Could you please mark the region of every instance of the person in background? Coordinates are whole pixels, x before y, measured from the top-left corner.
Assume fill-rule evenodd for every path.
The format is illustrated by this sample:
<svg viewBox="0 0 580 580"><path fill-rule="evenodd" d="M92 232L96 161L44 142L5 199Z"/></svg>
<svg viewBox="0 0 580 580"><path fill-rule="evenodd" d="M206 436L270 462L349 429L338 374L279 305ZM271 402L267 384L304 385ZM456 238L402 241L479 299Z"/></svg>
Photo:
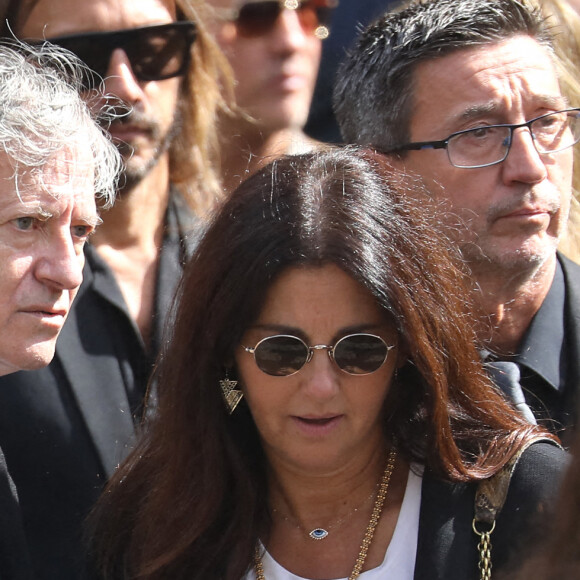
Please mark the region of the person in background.
<svg viewBox="0 0 580 580"><path fill-rule="evenodd" d="M547 511L567 457L548 434L513 411L487 377L479 360L462 265L423 207L412 204L401 180L380 155L363 151L330 148L319 152L280 158L247 179L221 206L184 273L172 335L159 363L159 406L137 447L110 482L95 511L91 533L101 579L276 580L292 578L471 580L479 578L478 536L473 524L476 487L518 456L506 503L496 521L486 562L499 572L528 546L537 528L530 524ZM539 435L548 439L527 447Z"/></svg>
<svg viewBox="0 0 580 580"><path fill-rule="evenodd" d="M187 255L193 251L204 213L219 193L218 181L210 162L217 144L214 126L215 109L220 105L218 74L222 57L197 16L198 0L14 0L6 6L0 22L7 20L5 33L37 44L46 39L75 53L94 73L87 72L83 83L88 97L101 88L110 106L126 105L131 111L107 127L124 160L117 203L101 215L103 222L87 246L83 285L56 347L56 357L48 369L12 375L0 381L0 446L4 449L8 465L19 491L24 523L38 579L79 580L83 566L82 524L106 481L128 451L141 418L148 381L160 345L168 310Z"/></svg>
<svg viewBox="0 0 580 580"><path fill-rule="evenodd" d="M215 37L229 61L235 80L236 109L221 116L219 129L221 176L225 191L231 192L242 180L275 157L285 153L297 153L311 149L316 144L304 132L319 67L323 41L330 34L329 25L334 0L304 0L298 1L264 0L208 0L209 9L208 20Z"/></svg>
<svg viewBox="0 0 580 580"><path fill-rule="evenodd" d="M580 267L556 251L566 227L570 205L573 168L573 147L580 138L580 109L562 93L549 29L541 12L518 0L426 0L382 17L365 30L340 68L334 96L335 108L345 141L373 146L388 154L399 171L420 176L426 185L429 197L440 201L439 218L450 226L450 233L471 268L475 297L491 323L480 327L480 337L488 352L486 358L500 383L519 404L527 402L539 420L566 439L576 423L580 377ZM423 193L416 202L423 203Z"/></svg>
<svg viewBox="0 0 580 580"><path fill-rule="evenodd" d="M344 56L346 51L361 30L377 17L381 15L388 9L395 9L398 5L400 0L358 0L354 2L346 0L341 0L333 11L331 23L332 35L324 42L319 72L305 130L306 134L317 140L330 143L338 143L342 141L339 128L332 109L332 92L338 67Z"/></svg>
<svg viewBox="0 0 580 580"><path fill-rule="evenodd" d="M48 46L32 49L14 42L2 42L0 48L0 229L0 377L25 369L40 369L53 359L57 337L62 329L82 280L84 258L83 247L100 222L99 210L110 206L114 198L117 178L121 163L118 152L96 122L97 109L91 111L78 95L81 66L71 55ZM0 577L11 580L32 579L32 572L15 491L7 471L4 457L0 449Z"/></svg>

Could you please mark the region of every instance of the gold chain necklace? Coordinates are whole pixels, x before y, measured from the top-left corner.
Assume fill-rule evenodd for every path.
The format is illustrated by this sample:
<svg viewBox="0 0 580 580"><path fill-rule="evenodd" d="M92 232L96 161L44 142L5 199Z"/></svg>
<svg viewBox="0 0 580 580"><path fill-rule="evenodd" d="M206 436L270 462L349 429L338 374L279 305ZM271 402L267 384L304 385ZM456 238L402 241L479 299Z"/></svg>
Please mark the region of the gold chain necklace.
<svg viewBox="0 0 580 580"><path fill-rule="evenodd" d="M352 571L347 580L356 580L361 573L368 554L368 551L372 542L376 528L379 522L387 495L390 480L394 469L397 452L394 446L390 450L386 466L381 479L379 488L371 516L361 543L359 553ZM260 550L257 545L254 554L254 569L256 580L266 580L264 573Z"/></svg>

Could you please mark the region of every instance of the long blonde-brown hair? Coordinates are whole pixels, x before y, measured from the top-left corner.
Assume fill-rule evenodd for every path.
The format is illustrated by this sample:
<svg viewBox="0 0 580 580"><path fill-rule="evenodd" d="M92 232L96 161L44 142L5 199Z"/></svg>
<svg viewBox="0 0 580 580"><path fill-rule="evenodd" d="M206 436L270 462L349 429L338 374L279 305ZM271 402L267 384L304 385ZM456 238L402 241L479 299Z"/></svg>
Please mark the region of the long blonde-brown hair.
<svg viewBox="0 0 580 580"><path fill-rule="evenodd" d="M195 21L198 27L198 35L192 49L192 60L190 68L184 79L180 104L182 128L173 142L170 151L170 176L172 183L176 184L197 213L203 214L213 207L214 203L222 197L222 190L216 167L219 151L217 128L217 117L220 112L229 111L233 102L233 77L227 60L207 30L204 24L205 4L204 0L176 0L176 4L184 19Z"/></svg>

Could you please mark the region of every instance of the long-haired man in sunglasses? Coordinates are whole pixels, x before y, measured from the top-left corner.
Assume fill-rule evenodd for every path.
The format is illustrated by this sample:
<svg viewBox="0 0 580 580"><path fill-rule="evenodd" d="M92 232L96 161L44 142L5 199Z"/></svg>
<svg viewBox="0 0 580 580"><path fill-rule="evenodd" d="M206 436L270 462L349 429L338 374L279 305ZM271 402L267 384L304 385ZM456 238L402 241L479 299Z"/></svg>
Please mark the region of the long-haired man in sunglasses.
<svg viewBox="0 0 580 580"><path fill-rule="evenodd" d="M235 80L235 94L237 109L235 113L221 116L219 129L221 173L225 189L231 191L245 178L277 155L303 152L313 147L315 141L307 137L303 130L307 120L320 62L323 39L328 36L331 13L336 0L208 0L210 28L229 61Z"/></svg>
<svg viewBox="0 0 580 580"><path fill-rule="evenodd" d="M110 105L127 104L131 111L108 129L123 156L125 168L116 205L102 214L103 224L86 251L85 280L58 345L55 360L48 370L20 373L0 385L0 419L7 421L0 429L0 445L5 445L7 460L19 490L25 525L37 578L58 580L79 579L83 564L82 523L104 484L130 447L135 428L143 416L143 403L154 360L162 342L162 333L184 260L190 254L200 226L198 218L215 197L219 184L211 168L212 147L216 144L213 122L216 107L220 103L218 73L223 58L197 17L198 0L12 0L0 21L8 20L5 33L34 43L46 39L77 54L87 65L83 81L86 95L94 101L102 88Z"/></svg>

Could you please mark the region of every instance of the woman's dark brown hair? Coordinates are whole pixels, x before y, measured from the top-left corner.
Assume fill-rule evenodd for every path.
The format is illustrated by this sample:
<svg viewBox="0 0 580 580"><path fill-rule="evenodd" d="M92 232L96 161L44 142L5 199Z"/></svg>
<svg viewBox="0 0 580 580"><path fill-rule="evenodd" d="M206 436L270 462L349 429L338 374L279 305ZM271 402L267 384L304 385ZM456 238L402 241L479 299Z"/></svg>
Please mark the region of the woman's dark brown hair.
<svg viewBox="0 0 580 580"><path fill-rule="evenodd" d="M250 565L257 538L267 536L269 523L265 461L253 421L244 401L231 417L226 411L219 385L247 326L256 318L272 281L287 268L334 263L371 292L379 306L389 313L409 354L409 362L400 370L385 403L384 432L397 438L400 453L410 461L420 461L446 480L465 481L486 477L498 470L535 429L514 414L489 383L480 365L461 266L449 254L450 242L438 231L425 208L411 201L400 178L396 181L385 159L375 154L350 148L330 148L320 152L279 159L243 183L217 213L183 276L172 336L158 366L158 407L138 446L109 485L94 516L94 551L104 578L193 579L240 579Z"/></svg>

